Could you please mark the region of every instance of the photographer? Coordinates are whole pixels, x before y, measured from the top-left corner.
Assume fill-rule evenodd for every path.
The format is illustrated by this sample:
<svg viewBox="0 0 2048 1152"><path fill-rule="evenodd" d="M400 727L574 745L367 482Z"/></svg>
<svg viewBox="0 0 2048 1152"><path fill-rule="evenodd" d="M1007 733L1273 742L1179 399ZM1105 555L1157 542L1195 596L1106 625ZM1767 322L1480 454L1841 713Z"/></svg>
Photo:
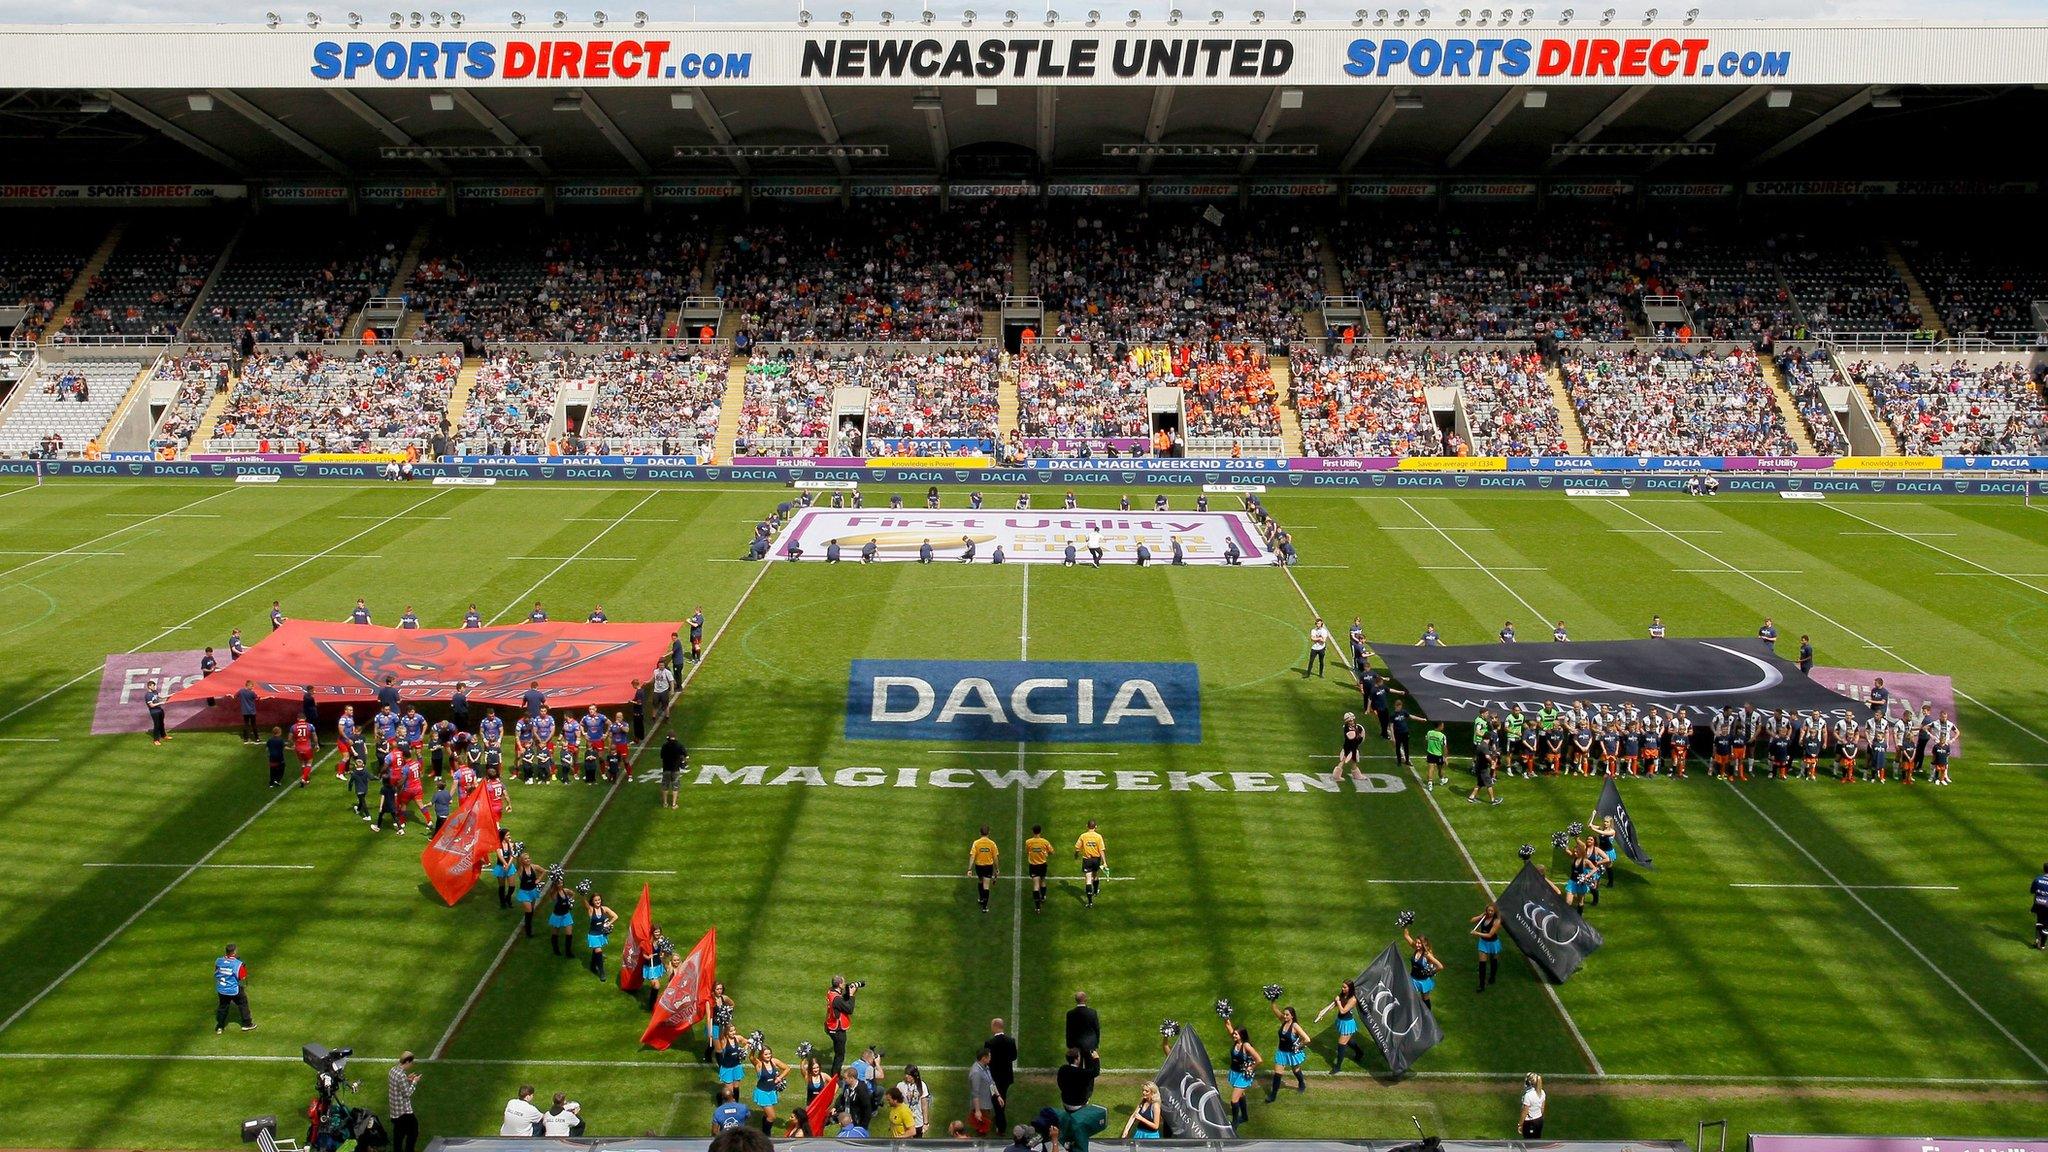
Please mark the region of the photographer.
<svg viewBox="0 0 2048 1152"><path fill-rule="evenodd" d="M835 975L831 980L827 995L825 1014L825 1029L833 1047L832 1074L837 1075L844 1064L848 1030L856 1007L855 998L859 990L865 987L865 981L848 982L843 976Z"/></svg>

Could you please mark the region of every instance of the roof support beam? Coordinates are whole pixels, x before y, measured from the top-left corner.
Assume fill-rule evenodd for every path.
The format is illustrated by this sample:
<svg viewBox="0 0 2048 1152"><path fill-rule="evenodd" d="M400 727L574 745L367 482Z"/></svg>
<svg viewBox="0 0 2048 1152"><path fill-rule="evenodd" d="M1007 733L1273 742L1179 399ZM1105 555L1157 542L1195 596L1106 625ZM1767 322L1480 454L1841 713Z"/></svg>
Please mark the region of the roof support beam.
<svg viewBox="0 0 2048 1152"><path fill-rule="evenodd" d="M1584 144L1592 141L1653 90L1650 85L1637 85L1627 89L1574 135L1571 142L1577 144ZM1567 158L1560 156L1552 156L1545 166L1555 168Z"/></svg>
<svg viewBox="0 0 2048 1152"><path fill-rule="evenodd" d="M414 147L418 143L412 136L347 89L329 88L328 94L364 122L378 131L393 145L404 147ZM449 175L452 171L442 160L428 159L421 162L430 170L441 175Z"/></svg>
<svg viewBox="0 0 2048 1152"><path fill-rule="evenodd" d="M700 86L690 89L693 107L707 131L718 144L732 147L736 142L706 91ZM750 167L746 158L734 154L730 159L736 173L742 177L750 176Z"/></svg>
<svg viewBox="0 0 2048 1152"><path fill-rule="evenodd" d="M188 132L131 99L116 91L108 91L106 95L111 105L126 115L240 176L248 176L252 173L246 164Z"/></svg>
<svg viewBox="0 0 2048 1152"><path fill-rule="evenodd" d="M1687 131L1681 139L1691 144L1700 142L1759 100L1768 92L1770 86L1756 85L1744 89ZM1657 158L1644 167L1645 175L1664 164L1668 158Z"/></svg>
<svg viewBox="0 0 2048 1152"><path fill-rule="evenodd" d="M1261 115L1250 136L1250 143L1263 144L1269 139L1281 116L1283 99L1281 89L1277 87L1271 91ZM1239 175L1248 175L1258 158L1254 155L1249 154L1242 158L1239 167Z"/></svg>
<svg viewBox="0 0 2048 1152"><path fill-rule="evenodd" d="M1037 92L1036 149L1042 168L1049 167L1052 160L1056 130L1057 88L1042 85Z"/></svg>
<svg viewBox="0 0 2048 1152"><path fill-rule="evenodd" d="M612 119L597 103L592 92L584 91L581 104L584 115L607 141L611 144L637 173L644 177L652 174L652 168L634 144L624 134Z"/></svg>
<svg viewBox="0 0 2048 1152"><path fill-rule="evenodd" d="M1527 89L1523 86L1515 86L1507 90L1488 113L1446 158L1445 163L1446 168L1454 168L1470 155L1487 136L1506 119L1512 110L1519 105Z"/></svg>
<svg viewBox="0 0 2048 1152"><path fill-rule="evenodd" d="M250 121L334 173L344 176L350 175L349 168L316 144L260 109L231 89L218 88L209 90L209 94Z"/></svg>
<svg viewBox="0 0 2048 1152"><path fill-rule="evenodd" d="M1757 167L1799 146L1870 103L1879 90L1875 85L1862 89L1837 104L1779 142L1755 156L1749 163L1749 167Z"/></svg>
<svg viewBox="0 0 2048 1152"><path fill-rule="evenodd" d="M802 95L822 141L828 145L837 145L842 142L828 104L820 88L815 85L806 85L801 88ZM832 161L841 178L851 175L851 164L845 156L834 156Z"/></svg>
<svg viewBox="0 0 2048 1152"><path fill-rule="evenodd" d="M943 177L948 169L950 153L950 141L943 108L936 100L923 111L932 155L934 171Z"/></svg>
<svg viewBox="0 0 2048 1152"><path fill-rule="evenodd" d="M457 105L474 119L500 143L509 146L525 146L525 142L487 108L467 89L458 88L449 90ZM544 160L539 157L527 157L526 162L538 175L549 175L549 169Z"/></svg>
<svg viewBox="0 0 2048 1152"><path fill-rule="evenodd" d="M1339 165L1340 172L1348 174L1355 168L1390 123L1396 111L1396 95L1390 92L1382 97L1381 101L1366 125L1361 130L1345 153Z"/></svg>
<svg viewBox="0 0 2048 1152"><path fill-rule="evenodd" d="M1156 144L1161 141L1169 118L1174 98L1175 89L1170 86L1154 87L1144 138L1145 143ZM1149 174L1154 164L1155 156L1148 155L1140 158L1139 171L1141 175Z"/></svg>

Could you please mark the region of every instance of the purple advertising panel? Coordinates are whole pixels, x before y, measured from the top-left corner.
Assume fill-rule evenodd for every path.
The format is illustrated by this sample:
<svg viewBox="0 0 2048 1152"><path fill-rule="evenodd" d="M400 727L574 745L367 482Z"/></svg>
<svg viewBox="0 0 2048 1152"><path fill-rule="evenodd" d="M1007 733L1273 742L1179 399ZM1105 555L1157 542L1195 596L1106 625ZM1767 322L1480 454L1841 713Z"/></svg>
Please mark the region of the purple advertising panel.
<svg viewBox="0 0 2048 1152"><path fill-rule="evenodd" d="M95 735L148 732L150 725L144 702L148 681L156 680L164 697L201 680L200 667L203 650L110 654L105 660L90 732ZM224 651L215 650L222 666L210 679L219 683L221 693L210 706L204 700L165 705L166 727L171 730L237 728L241 717L233 694L242 682L236 679ZM290 724L297 716L296 701L258 701L258 717L261 728Z"/></svg>
<svg viewBox="0 0 2048 1152"><path fill-rule="evenodd" d="M1877 680L1882 678L1890 695L1890 714L1895 718L1900 717L1908 706L1919 708L1930 705L1940 715L1957 720L1954 688L1950 677L1902 672L1841 668L1815 665L1810 675L1815 682L1838 693L1866 703ZM1958 736L1951 748L1951 757L1961 759L1964 735L1958 722Z"/></svg>
<svg viewBox="0 0 2048 1152"><path fill-rule="evenodd" d="M1126 454L1142 454L1148 451L1149 443L1144 437L1068 438L1028 437L1023 441L1027 451L1036 455L1063 455L1075 453L1085 444L1092 452L1102 453L1112 446L1119 452Z"/></svg>
<svg viewBox="0 0 2048 1152"><path fill-rule="evenodd" d="M744 467L812 467L857 468L866 466L866 459L857 457L795 457L778 456L774 457L734 457L731 466Z"/></svg>
<svg viewBox="0 0 2048 1152"><path fill-rule="evenodd" d="M1722 471L1767 471L1826 470L1834 468L1834 459L1830 457L1759 457L1730 456L1722 458Z"/></svg>
<svg viewBox="0 0 2048 1152"><path fill-rule="evenodd" d="M1749 1137L1750 1152L2048 1152L2048 1139L2019 1139L1889 1136L1819 1135L1776 1135L1756 1134Z"/></svg>

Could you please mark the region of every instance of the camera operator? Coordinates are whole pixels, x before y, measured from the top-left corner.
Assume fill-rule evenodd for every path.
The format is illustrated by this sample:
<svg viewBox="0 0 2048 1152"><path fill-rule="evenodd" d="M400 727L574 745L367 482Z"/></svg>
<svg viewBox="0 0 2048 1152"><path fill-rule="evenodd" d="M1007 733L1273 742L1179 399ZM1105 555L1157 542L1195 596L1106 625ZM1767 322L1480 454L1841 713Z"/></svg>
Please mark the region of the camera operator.
<svg viewBox="0 0 2048 1152"><path fill-rule="evenodd" d="M856 1007L855 996L865 985L865 981L848 982L843 976L835 975L831 980L826 999L825 1028L833 1048L832 1074L837 1075L844 1064L848 1030Z"/></svg>
<svg viewBox="0 0 2048 1152"><path fill-rule="evenodd" d="M421 1077L414 1069L414 1052L403 1051L398 1061L387 1073L387 1097L392 1136L391 1152L416 1152L419 1132L418 1120L413 1107L414 1092Z"/></svg>

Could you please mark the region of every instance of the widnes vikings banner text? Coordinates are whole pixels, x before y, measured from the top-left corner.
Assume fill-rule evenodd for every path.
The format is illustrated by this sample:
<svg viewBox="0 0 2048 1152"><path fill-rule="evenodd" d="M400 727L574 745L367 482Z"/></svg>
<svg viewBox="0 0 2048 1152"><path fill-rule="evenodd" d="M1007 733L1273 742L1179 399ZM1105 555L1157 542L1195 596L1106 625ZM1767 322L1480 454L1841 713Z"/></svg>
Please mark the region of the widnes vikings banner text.
<svg viewBox="0 0 2048 1152"><path fill-rule="evenodd" d="M1531 862L1525 862L1521 871L1502 892L1497 902L1505 929L1518 946L1553 982L1564 983L1604 941L1603 936L1572 907Z"/></svg>
<svg viewBox="0 0 2048 1152"><path fill-rule="evenodd" d="M448 701L458 684L469 685L469 698L477 704L518 704L524 691L537 681L552 706L604 705L631 699L633 680L647 680L666 650L678 623L530 623L474 629L415 629L294 620L250 647L243 657L202 685L190 685L171 697L172 703L217 694L231 695L249 679L260 697L297 699L308 684L321 703L374 702L376 690L389 675L406 700Z"/></svg>
<svg viewBox="0 0 2048 1152"><path fill-rule="evenodd" d="M1424 1005L1398 948L1391 942L1358 977L1354 986L1363 1021L1395 1076L1404 1075L1423 1054L1442 1040L1442 1030L1432 1012Z"/></svg>
<svg viewBox="0 0 2048 1152"><path fill-rule="evenodd" d="M1654 868L1652 859L1641 846L1633 819L1621 797L1619 786L1615 778L1609 777L1605 782L1601 796L1594 810L1596 819L1613 819L1616 843L1631 860L1644 868Z"/></svg>
<svg viewBox="0 0 2048 1152"><path fill-rule="evenodd" d="M1228 1139L1235 1137L1234 1124L1216 1087L1212 1063L1194 1027L1182 1026L1155 1081L1160 1097L1166 1135L1176 1139L1199 1140Z"/></svg>
<svg viewBox="0 0 2048 1152"><path fill-rule="evenodd" d="M1749 705L1775 712L1781 709L1867 716L1867 709L1805 676L1755 638L1684 639L1467 645L1430 648L1402 642L1375 643L1372 648L1431 721L1470 720L1486 709L1500 715L1516 704L1533 713L1547 701L1565 706L1577 700L1611 707L1631 703L1643 710L1690 718L1695 727L1707 725L1715 711Z"/></svg>

